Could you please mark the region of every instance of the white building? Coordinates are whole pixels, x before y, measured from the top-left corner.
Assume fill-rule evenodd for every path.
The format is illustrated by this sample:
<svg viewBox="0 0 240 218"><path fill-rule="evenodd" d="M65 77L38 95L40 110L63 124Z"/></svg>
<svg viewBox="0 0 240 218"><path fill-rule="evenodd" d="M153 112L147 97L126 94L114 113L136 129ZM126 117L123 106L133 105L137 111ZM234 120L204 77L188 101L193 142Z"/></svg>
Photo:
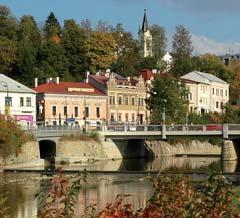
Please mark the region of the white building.
<svg viewBox="0 0 240 218"><path fill-rule="evenodd" d="M17 120L17 121L22 127L26 128L30 128L30 127L35 125L36 121L36 96L35 91L12 79L3 74L0 74L0 114L3 115L7 115Z"/></svg>
<svg viewBox="0 0 240 218"><path fill-rule="evenodd" d="M169 52L165 52L167 53L162 57L162 59L166 64L166 71L169 72L171 68L172 60L173 62L172 57Z"/></svg>
<svg viewBox="0 0 240 218"><path fill-rule="evenodd" d="M228 103L229 99L229 84L214 75L196 71L193 71L181 77L185 82L187 87L188 88L190 92L189 97L189 111L192 112L196 112L200 114L211 112L217 112L222 113L223 111L224 105Z"/></svg>

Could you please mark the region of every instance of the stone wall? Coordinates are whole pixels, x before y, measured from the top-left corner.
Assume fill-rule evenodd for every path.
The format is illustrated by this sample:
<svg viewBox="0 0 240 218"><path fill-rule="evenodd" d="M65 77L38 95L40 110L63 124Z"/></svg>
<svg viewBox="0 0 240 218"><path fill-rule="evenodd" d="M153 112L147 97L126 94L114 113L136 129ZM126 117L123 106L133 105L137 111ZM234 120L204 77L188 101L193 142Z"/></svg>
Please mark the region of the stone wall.
<svg viewBox="0 0 240 218"><path fill-rule="evenodd" d="M13 155L11 155L4 159L1 155L0 160L0 165L9 165L25 163L29 162L38 161L42 163L40 156L39 146L38 142L34 141L30 141L32 142L28 142L22 145L20 150Z"/></svg>
<svg viewBox="0 0 240 218"><path fill-rule="evenodd" d="M183 143L185 142L174 144L176 145L170 145L168 142L164 141L146 141L146 143L152 150L155 156L166 156L185 155L221 155L221 147L216 145L213 145L207 142L203 142L192 140L194 141Z"/></svg>

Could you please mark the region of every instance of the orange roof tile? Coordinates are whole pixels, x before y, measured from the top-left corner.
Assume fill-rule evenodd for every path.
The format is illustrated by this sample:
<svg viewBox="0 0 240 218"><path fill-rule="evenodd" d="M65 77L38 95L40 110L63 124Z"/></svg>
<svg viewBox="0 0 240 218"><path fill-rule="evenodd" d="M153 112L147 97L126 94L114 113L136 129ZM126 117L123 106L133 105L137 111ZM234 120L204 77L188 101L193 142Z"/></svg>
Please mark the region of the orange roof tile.
<svg viewBox="0 0 240 218"><path fill-rule="evenodd" d="M101 91L95 87L90 84L86 83L76 82L59 82L59 84L58 84L54 82L50 82L48 83L40 84L40 85L32 90L36 91L38 93L58 94L79 95L99 95L104 96L105 94Z"/></svg>

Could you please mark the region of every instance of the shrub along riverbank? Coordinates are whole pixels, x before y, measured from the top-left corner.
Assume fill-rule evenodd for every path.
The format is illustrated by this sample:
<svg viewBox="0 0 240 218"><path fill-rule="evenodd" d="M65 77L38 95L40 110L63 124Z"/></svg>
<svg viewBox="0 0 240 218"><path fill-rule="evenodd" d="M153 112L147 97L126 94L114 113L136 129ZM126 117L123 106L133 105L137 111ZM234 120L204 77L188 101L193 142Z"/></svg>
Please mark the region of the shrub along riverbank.
<svg viewBox="0 0 240 218"><path fill-rule="evenodd" d="M166 217L187 217L185 218L194 217L216 218L223 217L240 217L240 188L229 182L221 175L211 175L207 181L205 181L194 183L189 178L181 176L175 176L171 177L159 175L150 179L152 183L153 193L152 195L146 204L145 208L140 208L136 211L132 211L132 205L126 204L123 203L123 198L132 196L126 195L118 195L113 203L109 204L99 212L92 206L87 207L85 213L82 217L119 218L126 217L133 218L148 218L157 217L161 218ZM60 172L52 178L52 185L46 197L39 195L41 201L38 213L38 217L74 217L74 212L76 207L77 197L82 184L86 181L87 178L86 173L67 178Z"/></svg>
<svg viewBox="0 0 240 218"><path fill-rule="evenodd" d="M0 159L2 159L4 163L8 157L13 156L17 157L18 153L22 151L21 150L22 145L29 141L34 141L34 137L31 135L26 134L16 122L16 121L11 119L7 119L4 117L0 117Z"/></svg>

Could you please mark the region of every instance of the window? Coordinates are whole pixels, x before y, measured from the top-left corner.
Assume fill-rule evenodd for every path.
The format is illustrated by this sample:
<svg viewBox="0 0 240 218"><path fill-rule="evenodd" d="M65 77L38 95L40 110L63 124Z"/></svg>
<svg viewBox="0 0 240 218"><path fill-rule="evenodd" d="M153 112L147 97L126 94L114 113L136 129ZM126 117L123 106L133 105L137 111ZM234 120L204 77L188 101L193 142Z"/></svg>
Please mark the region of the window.
<svg viewBox="0 0 240 218"><path fill-rule="evenodd" d="M135 115L136 114L132 113L132 122L135 122Z"/></svg>
<svg viewBox="0 0 240 218"><path fill-rule="evenodd" d="M78 107L74 107L74 116L77 117L78 117L79 112L78 111Z"/></svg>
<svg viewBox="0 0 240 218"><path fill-rule="evenodd" d="M111 105L115 105L115 96L110 96L109 99L109 104Z"/></svg>
<svg viewBox="0 0 240 218"><path fill-rule="evenodd" d="M223 96L223 90L221 88L220 92L220 96Z"/></svg>
<svg viewBox="0 0 240 218"><path fill-rule="evenodd" d="M214 87L213 89L212 87L212 93L214 96L215 91Z"/></svg>
<svg viewBox="0 0 240 218"><path fill-rule="evenodd" d="M54 115L55 117L56 113L56 106L52 106L52 115Z"/></svg>
<svg viewBox="0 0 240 218"><path fill-rule="evenodd" d="M138 104L139 106L143 106L144 100L143 98L138 98Z"/></svg>
<svg viewBox="0 0 240 218"><path fill-rule="evenodd" d="M216 89L216 95L219 96L219 89Z"/></svg>
<svg viewBox="0 0 240 218"><path fill-rule="evenodd" d="M122 97L118 97L118 104L121 105L122 103Z"/></svg>
<svg viewBox="0 0 240 218"><path fill-rule="evenodd" d="M20 107L23 107L24 105L24 98L22 97L20 97Z"/></svg>
<svg viewBox="0 0 240 218"><path fill-rule="evenodd" d="M85 107L85 117L88 118L89 116L89 107Z"/></svg>
<svg viewBox="0 0 240 218"><path fill-rule="evenodd" d="M220 108L223 109L224 105L223 106L223 102L220 103Z"/></svg>
<svg viewBox="0 0 240 218"><path fill-rule="evenodd" d="M219 102L216 102L216 108L220 107L219 106Z"/></svg>
<svg viewBox="0 0 240 218"><path fill-rule="evenodd" d="M118 116L118 122L121 122L121 113L119 113Z"/></svg>
<svg viewBox="0 0 240 218"><path fill-rule="evenodd" d="M98 107L96 107L96 114L97 118L100 118L100 108Z"/></svg>
<svg viewBox="0 0 240 218"><path fill-rule="evenodd" d="M12 106L12 97L5 97L5 106Z"/></svg>
<svg viewBox="0 0 240 218"><path fill-rule="evenodd" d="M55 121L53 121L53 126L56 126L57 124L57 122Z"/></svg>
<svg viewBox="0 0 240 218"><path fill-rule="evenodd" d="M31 97L27 97L26 100L26 106L31 106Z"/></svg>
<svg viewBox="0 0 240 218"><path fill-rule="evenodd" d="M64 106L64 116L67 116L67 106Z"/></svg>
<svg viewBox="0 0 240 218"><path fill-rule="evenodd" d="M125 122L128 122L128 113L125 113Z"/></svg>
<svg viewBox="0 0 240 218"><path fill-rule="evenodd" d="M225 90L225 95L227 98L228 94L228 90Z"/></svg>
<svg viewBox="0 0 240 218"><path fill-rule="evenodd" d="M111 113L111 118L110 119L113 123L114 119L114 113Z"/></svg>
<svg viewBox="0 0 240 218"><path fill-rule="evenodd" d="M132 97L132 104L134 107L135 103L135 99L136 98Z"/></svg>
<svg viewBox="0 0 240 218"><path fill-rule="evenodd" d="M125 105L128 105L128 97L126 95L125 100Z"/></svg>

